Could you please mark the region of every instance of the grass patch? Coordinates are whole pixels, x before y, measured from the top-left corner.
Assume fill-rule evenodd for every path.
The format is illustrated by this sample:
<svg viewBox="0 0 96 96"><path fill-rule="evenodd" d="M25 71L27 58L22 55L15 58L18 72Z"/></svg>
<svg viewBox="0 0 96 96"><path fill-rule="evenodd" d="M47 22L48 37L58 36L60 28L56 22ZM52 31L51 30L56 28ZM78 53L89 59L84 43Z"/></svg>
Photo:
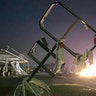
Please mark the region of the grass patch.
<svg viewBox="0 0 96 96"><path fill-rule="evenodd" d="M12 96L14 92L15 88L16 87L0 87L0 96Z"/></svg>

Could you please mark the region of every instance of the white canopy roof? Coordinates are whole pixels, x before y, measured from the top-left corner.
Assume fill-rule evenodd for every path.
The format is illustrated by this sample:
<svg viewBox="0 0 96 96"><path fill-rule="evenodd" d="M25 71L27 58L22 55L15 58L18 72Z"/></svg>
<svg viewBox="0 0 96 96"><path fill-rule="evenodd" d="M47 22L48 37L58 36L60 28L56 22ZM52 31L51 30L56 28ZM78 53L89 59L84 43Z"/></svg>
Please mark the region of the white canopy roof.
<svg viewBox="0 0 96 96"><path fill-rule="evenodd" d="M2 63L6 62L10 62L17 61L20 63L28 63L28 60L27 60L21 56L18 56L9 51L5 49L1 49L0 52L0 62L4 62Z"/></svg>

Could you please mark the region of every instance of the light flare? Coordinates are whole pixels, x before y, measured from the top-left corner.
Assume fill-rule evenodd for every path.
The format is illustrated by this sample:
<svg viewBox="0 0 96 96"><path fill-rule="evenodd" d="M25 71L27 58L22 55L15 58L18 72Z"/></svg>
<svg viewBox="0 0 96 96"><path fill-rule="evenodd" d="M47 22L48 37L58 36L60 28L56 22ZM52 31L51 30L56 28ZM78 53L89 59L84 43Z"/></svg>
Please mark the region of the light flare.
<svg viewBox="0 0 96 96"><path fill-rule="evenodd" d="M82 71L79 72L79 75L85 77L96 77L96 64L93 64L87 67L87 68L82 70Z"/></svg>

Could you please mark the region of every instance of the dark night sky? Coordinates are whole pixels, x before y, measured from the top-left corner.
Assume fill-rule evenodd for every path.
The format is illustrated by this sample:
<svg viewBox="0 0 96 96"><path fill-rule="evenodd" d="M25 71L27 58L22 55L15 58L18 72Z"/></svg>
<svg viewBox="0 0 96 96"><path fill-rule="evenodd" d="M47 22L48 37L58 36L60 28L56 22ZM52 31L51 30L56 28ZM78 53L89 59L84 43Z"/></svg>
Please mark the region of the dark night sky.
<svg viewBox="0 0 96 96"><path fill-rule="evenodd" d="M44 32L40 30L39 25L39 21L42 16L52 1L53 2L57 0L0 0L0 48L4 48L8 45L12 47L18 51L22 53L27 54L29 50L36 40L38 40L42 38L42 37L46 37L52 46L53 46L53 42ZM86 31L82 25L80 24L78 24L76 28L74 28L73 32L69 33L68 37L66 37L66 42L65 42L68 47L74 51L80 52L84 52L86 48L90 49L94 44L93 42L94 34L90 29ZM48 30L52 31L52 35L53 34L58 38L64 33L72 23L72 18L74 18L70 13L67 18L67 13L69 14L66 10L60 7L56 7L56 9L54 8L48 17L45 22L46 22L45 24L48 29ZM58 0L61 2L65 4L71 8L74 12L86 21L90 25L95 29L96 29L96 11L95 13L96 7L96 0ZM64 15L63 13L64 11ZM95 54L95 51L94 52Z"/></svg>

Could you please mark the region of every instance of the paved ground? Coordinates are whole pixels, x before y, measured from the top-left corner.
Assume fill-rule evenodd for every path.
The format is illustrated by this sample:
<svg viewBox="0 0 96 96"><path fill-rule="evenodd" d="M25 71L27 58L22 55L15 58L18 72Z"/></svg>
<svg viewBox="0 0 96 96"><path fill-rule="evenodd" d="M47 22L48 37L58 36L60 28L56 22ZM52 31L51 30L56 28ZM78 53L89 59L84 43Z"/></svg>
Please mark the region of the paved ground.
<svg viewBox="0 0 96 96"><path fill-rule="evenodd" d="M78 84L91 87L94 88L96 88L96 77L90 78L81 77L77 75L72 75L72 74L68 76L62 75L63 74L59 74L54 77L52 77L48 75L37 75L36 78L37 78L44 81L49 85L56 84Z"/></svg>
<svg viewBox="0 0 96 96"><path fill-rule="evenodd" d="M68 75L66 76L62 74L59 74L53 77L52 77L47 74L41 74L37 75L34 77L40 80L43 80L45 82L49 85L56 85L60 84L58 85L69 84L77 84L90 87L94 89L96 89L96 78L95 77L93 78L86 78L75 75L72 75L72 73L69 77ZM10 77L0 78L0 96L10 96L11 93L12 95L17 85L22 83L22 81L24 77L25 76L21 76L19 77Z"/></svg>
<svg viewBox="0 0 96 96"><path fill-rule="evenodd" d="M57 76L51 77L50 75L46 74L38 74L40 75L35 75L35 78L42 80L45 82L49 85L56 84L63 84L67 83L72 84L79 84L92 87L95 88L96 86L96 77L90 78L86 78L75 75L71 75L73 74L69 75L66 76L62 74L55 75ZM14 87L18 85L19 84L21 84L24 77L25 76L21 76L17 77L10 77L0 78L0 87L4 86L2 87L6 86L4 87L9 86L10 86Z"/></svg>

